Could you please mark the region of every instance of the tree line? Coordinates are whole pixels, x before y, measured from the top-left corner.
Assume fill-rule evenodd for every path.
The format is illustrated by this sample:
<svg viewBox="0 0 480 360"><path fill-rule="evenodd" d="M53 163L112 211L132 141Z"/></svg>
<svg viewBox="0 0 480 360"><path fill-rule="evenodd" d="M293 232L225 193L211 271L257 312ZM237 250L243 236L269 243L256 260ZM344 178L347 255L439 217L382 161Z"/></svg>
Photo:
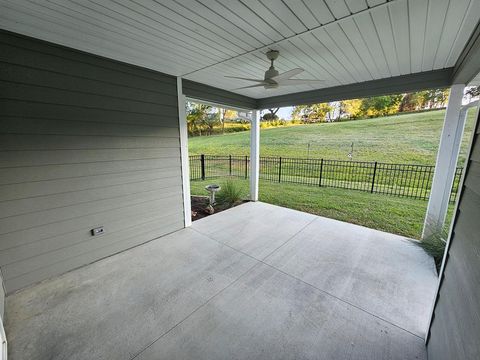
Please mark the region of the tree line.
<svg viewBox="0 0 480 360"><path fill-rule="evenodd" d="M410 112L428 109L433 109L442 108L446 106L448 99L448 89L434 89L410 93L380 96L358 99L354 99L338 101L334 102L295 106L292 111L292 118L300 120L306 123L319 122L325 122L345 120L351 120L377 117L395 114L403 112Z"/></svg>
<svg viewBox="0 0 480 360"><path fill-rule="evenodd" d="M300 105L293 107L291 114L291 120L280 119L277 114L280 108L271 108L266 110L262 117L261 127L269 127L284 126L301 123L329 122L362 119L391 115L399 113L444 108L448 101L449 89L433 89L416 92L372 97L306 105ZM230 132L244 131L250 128L249 120L242 114L234 110L197 103L187 102L186 110L188 131L190 136L197 136L219 134ZM464 95L470 99L480 96L480 87L469 87Z"/></svg>

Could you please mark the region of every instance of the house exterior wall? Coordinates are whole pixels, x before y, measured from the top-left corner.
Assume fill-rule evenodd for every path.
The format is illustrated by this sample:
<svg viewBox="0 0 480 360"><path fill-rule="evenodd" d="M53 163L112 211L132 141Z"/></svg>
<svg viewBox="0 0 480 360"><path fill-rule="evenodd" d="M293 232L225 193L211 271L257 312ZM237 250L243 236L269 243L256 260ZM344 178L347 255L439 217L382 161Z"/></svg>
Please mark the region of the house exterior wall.
<svg viewBox="0 0 480 360"><path fill-rule="evenodd" d="M184 227L176 77L166 75L6 32L0 32L0 266L7 293L92 262ZM105 234L93 237L89 230L104 225Z"/></svg>
<svg viewBox="0 0 480 360"><path fill-rule="evenodd" d="M432 320L427 346L429 359L439 360L446 359L480 359L480 344L478 338L480 331L480 213L480 129L478 118L477 123L461 196L459 202L443 272Z"/></svg>

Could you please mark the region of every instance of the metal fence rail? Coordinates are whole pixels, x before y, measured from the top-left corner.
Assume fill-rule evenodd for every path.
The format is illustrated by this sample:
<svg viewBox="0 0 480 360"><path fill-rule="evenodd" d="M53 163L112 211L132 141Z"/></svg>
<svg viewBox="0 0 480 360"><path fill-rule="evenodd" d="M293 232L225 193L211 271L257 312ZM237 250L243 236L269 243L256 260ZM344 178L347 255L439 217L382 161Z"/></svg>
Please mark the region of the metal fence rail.
<svg viewBox="0 0 480 360"><path fill-rule="evenodd" d="M342 188L419 199L428 200L434 172L434 166L426 165L400 164L319 159L286 158L282 157L260 157L260 179L281 183L291 183L322 187ZM249 157L230 155L225 156L211 155L192 155L190 159L190 180L203 180L229 176L244 178L249 178ZM457 167L450 197L451 202L455 202L463 167Z"/></svg>

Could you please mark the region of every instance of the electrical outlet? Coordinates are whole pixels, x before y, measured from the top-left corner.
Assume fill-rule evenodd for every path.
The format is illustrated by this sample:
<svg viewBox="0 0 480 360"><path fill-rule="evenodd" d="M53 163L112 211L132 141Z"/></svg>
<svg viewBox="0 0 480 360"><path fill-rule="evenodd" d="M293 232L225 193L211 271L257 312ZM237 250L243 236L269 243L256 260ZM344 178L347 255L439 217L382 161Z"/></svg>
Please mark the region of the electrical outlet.
<svg viewBox="0 0 480 360"><path fill-rule="evenodd" d="M91 230L91 232L92 236L96 236L104 234L105 230L103 226L99 227L98 227Z"/></svg>

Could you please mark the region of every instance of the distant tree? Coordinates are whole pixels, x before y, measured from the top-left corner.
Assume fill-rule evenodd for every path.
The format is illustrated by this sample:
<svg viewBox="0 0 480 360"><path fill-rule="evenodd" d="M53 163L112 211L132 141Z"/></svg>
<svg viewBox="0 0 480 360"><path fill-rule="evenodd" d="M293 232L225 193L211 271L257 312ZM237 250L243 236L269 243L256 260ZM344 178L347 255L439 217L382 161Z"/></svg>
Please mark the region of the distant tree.
<svg viewBox="0 0 480 360"><path fill-rule="evenodd" d="M301 105L295 106L292 112L292 118L296 119L300 119L307 123L322 122L326 121L326 117L329 112L332 111L332 106L328 103L318 103L320 104L305 105Z"/></svg>
<svg viewBox="0 0 480 360"><path fill-rule="evenodd" d="M212 135L215 127L220 125L221 124L220 119L220 113L216 112L212 113L207 113L202 119L202 123L204 130L207 135Z"/></svg>
<svg viewBox="0 0 480 360"><path fill-rule="evenodd" d="M233 119L237 117L237 111L236 111L229 109L223 108L219 108L219 120L221 124L222 128L222 134L226 133L225 132L225 124L226 120Z"/></svg>
<svg viewBox="0 0 480 360"><path fill-rule="evenodd" d="M393 114L398 112L399 105L402 97L402 95L387 95L381 96L373 97L362 99L362 104L360 108L361 110L361 114L366 117L375 117L388 115Z"/></svg>
<svg viewBox="0 0 480 360"><path fill-rule="evenodd" d="M421 105L422 100L418 92L414 93L410 93L404 94L399 106L399 112L414 111L419 109Z"/></svg>
<svg viewBox="0 0 480 360"><path fill-rule="evenodd" d="M472 86L474 87L469 87L465 93L467 95L473 98L473 97L477 97L480 96L480 86Z"/></svg>
<svg viewBox="0 0 480 360"><path fill-rule="evenodd" d="M352 99L350 100L345 100L341 101L343 109L344 114L347 114L350 119L356 119L360 117L361 113L362 99Z"/></svg>
<svg viewBox="0 0 480 360"><path fill-rule="evenodd" d="M264 114L262 118L265 121L271 121L278 120L278 116L276 115L279 110L279 108L269 108L268 110L269 112Z"/></svg>
<svg viewBox="0 0 480 360"><path fill-rule="evenodd" d="M195 103L187 103L187 126L189 133L193 135L195 134L202 135L202 131L205 129L205 125L210 122L206 119L210 114L212 107L208 105Z"/></svg>
<svg viewBox="0 0 480 360"><path fill-rule="evenodd" d="M445 107L448 100L449 90L447 89L429 89L431 90L426 90L418 92L417 95L419 99L420 109L429 109L436 108Z"/></svg>

